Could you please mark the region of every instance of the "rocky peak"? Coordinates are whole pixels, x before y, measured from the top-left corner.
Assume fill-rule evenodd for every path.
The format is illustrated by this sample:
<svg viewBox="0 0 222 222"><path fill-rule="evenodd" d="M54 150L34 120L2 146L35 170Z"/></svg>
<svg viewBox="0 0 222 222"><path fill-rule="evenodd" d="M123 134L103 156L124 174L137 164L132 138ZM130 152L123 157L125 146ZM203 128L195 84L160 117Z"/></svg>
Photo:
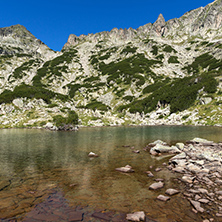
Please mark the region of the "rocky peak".
<svg viewBox="0 0 222 222"><path fill-rule="evenodd" d="M158 17L158 18L154 24L153 25L153 30L157 36L163 36L165 31L165 25L166 23L164 18L162 14L161 13Z"/></svg>

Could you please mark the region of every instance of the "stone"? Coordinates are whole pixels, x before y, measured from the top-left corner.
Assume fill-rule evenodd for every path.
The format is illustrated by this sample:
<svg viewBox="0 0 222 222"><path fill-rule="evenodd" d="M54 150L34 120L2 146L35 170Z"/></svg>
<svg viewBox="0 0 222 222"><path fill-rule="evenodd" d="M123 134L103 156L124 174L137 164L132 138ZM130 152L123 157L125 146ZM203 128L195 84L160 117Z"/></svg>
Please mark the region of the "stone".
<svg viewBox="0 0 222 222"><path fill-rule="evenodd" d="M23 106L23 100L19 98L18 98L16 99L15 99L12 101L13 105L14 105L21 109Z"/></svg>
<svg viewBox="0 0 222 222"><path fill-rule="evenodd" d="M187 165L186 168L188 170L193 173L197 173L201 171L201 168L200 167L195 165L191 163Z"/></svg>
<svg viewBox="0 0 222 222"><path fill-rule="evenodd" d="M195 139L191 140L191 142L198 143L211 144L213 143L213 141L209 141L205 139L199 138L193 138Z"/></svg>
<svg viewBox="0 0 222 222"><path fill-rule="evenodd" d="M181 150L183 150L185 145L183 144L185 143L176 143L176 147Z"/></svg>
<svg viewBox="0 0 222 222"><path fill-rule="evenodd" d="M138 153L136 154L140 153L140 150L134 150L131 152L136 153Z"/></svg>
<svg viewBox="0 0 222 222"><path fill-rule="evenodd" d="M149 186L149 189L155 190L163 188L164 184L164 183L160 181L161 182L153 183L153 184Z"/></svg>
<svg viewBox="0 0 222 222"><path fill-rule="evenodd" d="M201 203L202 203L206 204L210 202L208 199L201 199L197 200Z"/></svg>
<svg viewBox="0 0 222 222"><path fill-rule="evenodd" d="M204 208L202 208L200 202L192 200L190 200L190 202L196 210L202 213L204 212Z"/></svg>
<svg viewBox="0 0 222 222"><path fill-rule="evenodd" d="M150 154L154 155L152 154L153 152L160 153L180 153L181 151L175 146L171 146L171 147L164 145L160 144L156 144L155 146L151 148L150 153Z"/></svg>
<svg viewBox="0 0 222 222"><path fill-rule="evenodd" d="M93 152L91 152L87 155L90 157L98 157L98 155Z"/></svg>
<svg viewBox="0 0 222 222"><path fill-rule="evenodd" d="M184 152L181 153L176 155L169 160L171 161L181 159L185 159L186 157L186 153Z"/></svg>
<svg viewBox="0 0 222 222"><path fill-rule="evenodd" d="M162 168L159 168L159 167L155 169L155 172L158 172L162 170Z"/></svg>
<svg viewBox="0 0 222 222"><path fill-rule="evenodd" d="M216 213L217 218L218 217L222 217L222 214L220 213Z"/></svg>
<svg viewBox="0 0 222 222"><path fill-rule="evenodd" d="M127 165L124 167L117 168L114 170L119 171L124 173L128 173L135 172L132 168L131 166Z"/></svg>
<svg viewBox="0 0 222 222"><path fill-rule="evenodd" d="M172 196L173 195L180 193L181 192L175 189L169 188L171 189L167 189L165 193L168 195Z"/></svg>
<svg viewBox="0 0 222 222"><path fill-rule="evenodd" d="M153 173L150 171L146 171L148 177L154 177Z"/></svg>
<svg viewBox="0 0 222 222"><path fill-rule="evenodd" d="M222 180L221 180L217 178L215 181L215 183L220 184L222 184Z"/></svg>
<svg viewBox="0 0 222 222"><path fill-rule="evenodd" d="M171 199L170 198L170 197L162 195L159 195L157 198L157 199L165 202Z"/></svg>
<svg viewBox="0 0 222 222"><path fill-rule="evenodd" d="M131 214L127 214L126 219L126 220L135 221L135 222L140 221L144 221L145 219L145 213L142 211L138 211L140 212L136 212Z"/></svg>
<svg viewBox="0 0 222 222"><path fill-rule="evenodd" d="M195 178L196 177L187 176L183 176L182 179L183 182L190 183L190 184L193 183L193 182Z"/></svg>
<svg viewBox="0 0 222 222"><path fill-rule="evenodd" d="M185 173L185 169L182 167L178 167L171 169L175 172L180 173L182 173L180 174Z"/></svg>

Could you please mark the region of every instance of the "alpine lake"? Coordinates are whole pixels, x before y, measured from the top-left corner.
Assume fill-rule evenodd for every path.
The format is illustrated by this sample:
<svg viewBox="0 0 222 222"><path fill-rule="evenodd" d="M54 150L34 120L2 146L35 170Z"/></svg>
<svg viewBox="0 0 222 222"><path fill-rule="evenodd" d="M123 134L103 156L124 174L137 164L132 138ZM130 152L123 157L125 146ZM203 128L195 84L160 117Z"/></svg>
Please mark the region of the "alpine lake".
<svg viewBox="0 0 222 222"><path fill-rule="evenodd" d="M222 140L222 128L216 127L184 126L131 126L126 127L93 127L80 128L78 132L64 132L33 129L0 129L0 221L21 221L40 204L58 191L69 208L78 208L85 212L85 221L106 221L98 218L87 219L87 212L99 212L128 213L139 211L144 211L150 221L202 221L200 214L195 214L189 202L183 196L182 192L172 197L170 201L162 202L156 199L159 194L163 194L167 188L172 188L183 190L185 185L176 181L179 174L169 171L165 165L172 156L162 156L154 157L142 149L148 144L159 139L164 141L173 146L178 142L185 142L195 137L199 137L218 142ZM156 177L164 179L165 186L161 190L155 191L148 189ZM135 173L121 173L114 169L128 164L133 167ZM100 156L96 158L88 157L89 152L94 152ZM145 172L151 170L155 177L148 177ZM158 167L164 168L157 173L153 170ZM132 147L141 152L137 154L132 152ZM42 221L40 220L28 220L32 221Z"/></svg>

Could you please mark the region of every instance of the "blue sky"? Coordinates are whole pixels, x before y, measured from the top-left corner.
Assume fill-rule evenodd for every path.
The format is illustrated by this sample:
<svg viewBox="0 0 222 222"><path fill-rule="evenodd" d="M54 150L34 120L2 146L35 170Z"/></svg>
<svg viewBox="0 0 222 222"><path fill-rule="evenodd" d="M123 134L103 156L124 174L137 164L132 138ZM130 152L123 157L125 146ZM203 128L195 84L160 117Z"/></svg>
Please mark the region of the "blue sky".
<svg viewBox="0 0 222 222"><path fill-rule="evenodd" d="M135 29L147 23L154 23L160 13L162 13L166 21L173 18L178 18L188 11L211 3L214 0L188 0L184 1L172 0L167 1L163 0L153 1L155 0L139 0L135 1L129 0L114 0L110 1L98 0L43 0L34 1L26 0L12 0L10 1L1 1L1 6L0 27L4 27L19 24L23 25L34 35L54 50L61 50L68 38L69 34L75 34L78 36L82 34L95 33L103 31L110 31L113 27L122 28L127 28L131 27Z"/></svg>

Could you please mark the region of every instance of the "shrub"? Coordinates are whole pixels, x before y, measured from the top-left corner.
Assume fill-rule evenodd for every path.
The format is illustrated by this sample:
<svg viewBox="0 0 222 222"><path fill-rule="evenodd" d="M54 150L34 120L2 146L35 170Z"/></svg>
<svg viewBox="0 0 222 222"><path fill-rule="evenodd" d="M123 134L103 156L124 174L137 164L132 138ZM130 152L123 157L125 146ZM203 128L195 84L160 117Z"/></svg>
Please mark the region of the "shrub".
<svg viewBox="0 0 222 222"><path fill-rule="evenodd" d="M168 63L179 63L178 58L177 56L172 56L168 59Z"/></svg>

